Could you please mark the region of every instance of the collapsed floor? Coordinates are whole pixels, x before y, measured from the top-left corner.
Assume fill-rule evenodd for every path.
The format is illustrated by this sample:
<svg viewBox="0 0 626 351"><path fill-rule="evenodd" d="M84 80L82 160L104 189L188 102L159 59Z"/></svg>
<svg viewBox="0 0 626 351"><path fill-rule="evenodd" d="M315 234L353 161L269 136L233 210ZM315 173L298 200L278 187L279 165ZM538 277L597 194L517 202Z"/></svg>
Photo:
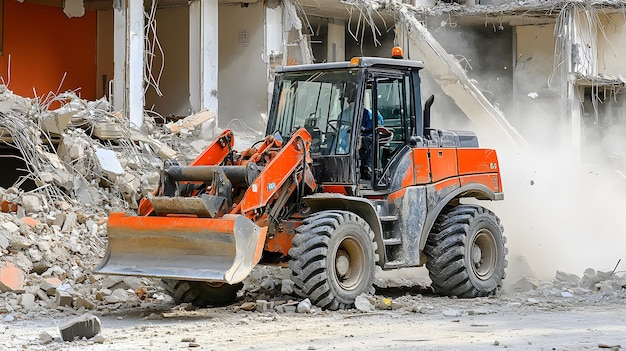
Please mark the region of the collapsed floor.
<svg viewBox="0 0 626 351"><path fill-rule="evenodd" d="M149 118L144 132L130 131L128 122L114 112L106 101L83 101L71 93L41 101L20 97L1 86L0 93L0 129L4 150L14 150L26 167L22 176L15 181L15 186L0 189L0 309L0 315L5 323L51 316L63 318L91 311L96 314L105 314L115 310L171 301L155 279L93 275L92 270L102 257L106 248L106 220L111 211L133 212L139 199L152 191L158 184L160 167L164 159L178 158L187 163L204 148L214 129L212 115L196 114L175 123L160 124ZM626 295L626 276L615 272L599 272L589 269L582 278L558 271L554 281L540 282L526 276L509 284L503 291L510 295L520 294L522 300L554 296L579 299L623 299ZM231 310L279 313L312 312L316 308L294 295L287 269L258 267L247 280ZM420 313L419 303L412 297L400 296L394 298L361 296L357 301L355 312L365 312L377 309L402 309ZM380 295L395 294L416 284L428 284L418 279L393 277L389 278L379 277L376 284ZM29 180L35 185L28 191L19 187ZM43 344L52 342L50 337L37 341ZM60 102L62 107L55 109L50 108ZM424 285L421 291L429 291Z"/></svg>

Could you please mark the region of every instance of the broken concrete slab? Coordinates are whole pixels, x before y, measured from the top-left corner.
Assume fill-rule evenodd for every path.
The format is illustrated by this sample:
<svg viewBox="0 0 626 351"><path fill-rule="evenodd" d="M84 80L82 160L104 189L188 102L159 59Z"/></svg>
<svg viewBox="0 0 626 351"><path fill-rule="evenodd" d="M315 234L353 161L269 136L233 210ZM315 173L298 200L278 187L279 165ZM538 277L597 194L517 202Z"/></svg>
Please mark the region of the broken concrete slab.
<svg viewBox="0 0 626 351"><path fill-rule="evenodd" d="M62 281L55 277L49 277L44 279L42 283L39 285L41 290L45 291L48 296L54 296L56 293L57 288L62 285Z"/></svg>
<svg viewBox="0 0 626 351"><path fill-rule="evenodd" d="M10 233L18 233L19 231L19 226L12 222L5 222L1 224L0 227Z"/></svg>
<svg viewBox="0 0 626 351"><path fill-rule="evenodd" d="M148 145L150 145L159 156L166 159L174 159L178 157L178 153L174 150L165 144L157 140L150 138L143 134L133 130L131 132L130 139L137 142L142 142Z"/></svg>
<svg viewBox="0 0 626 351"><path fill-rule="evenodd" d="M403 4L394 4L396 14L407 27L402 31L403 35L407 35L409 46L407 50L409 58L423 61L426 68L445 93L453 99L456 104L477 127L483 128L491 133L481 134L483 138L491 143L495 141L503 142L494 138L506 137L505 141L512 142L514 146L523 149L528 148L528 143L515 127L511 124L501 112L494 107L467 75L455 57L448 54L440 44L420 22L415 14L411 12L409 8Z"/></svg>
<svg viewBox="0 0 626 351"><path fill-rule="evenodd" d="M93 130L93 135L99 139L104 140L116 140L122 138L124 134L124 130L119 124L112 122L102 122L94 125Z"/></svg>
<svg viewBox="0 0 626 351"><path fill-rule="evenodd" d="M91 339L92 338L101 332L101 323L98 317L91 314L85 314L74 319L59 327L59 331L61 335L61 339L64 341L72 341L83 338Z"/></svg>
<svg viewBox="0 0 626 351"><path fill-rule="evenodd" d="M184 129L187 130L194 130L198 126L208 121L216 118L216 115L213 111L205 110L184 118L174 123L169 123L166 125L172 133L176 134L180 132Z"/></svg>
<svg viewBox="0 0 626 351"><path fill-rule="evenodd" d="M101 148L97 148L96 153L100 166L103 171L110 179L115 180L116 177L124 173L124 170L119 161L114 151L106 149Z"/></svg>
<svg viewBox="0 0 626 351"><path fill-rule="evenodd" d="M59 113L53 112L48 116L43 119L42 124L42 129L47 132L53 134L62 135L67 128L75 112L63 112Z"/></svg>
<svg viewBox="0 0 626 351"><path fill-rule="evenodd" d="M14 266L11 262L7 262L5 267L0 269L0 292L11 291L11 292L20 293L24 292L25 275L22 270Z"/></svg>

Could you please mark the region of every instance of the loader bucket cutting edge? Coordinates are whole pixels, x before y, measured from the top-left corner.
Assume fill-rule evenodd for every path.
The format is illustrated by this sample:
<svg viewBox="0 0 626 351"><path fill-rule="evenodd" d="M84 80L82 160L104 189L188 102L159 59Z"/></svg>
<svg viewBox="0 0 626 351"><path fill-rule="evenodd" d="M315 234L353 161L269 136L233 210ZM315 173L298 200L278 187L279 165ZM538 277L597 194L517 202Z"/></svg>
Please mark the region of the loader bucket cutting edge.
<svg viewBox="0 0 626 351"><path fill-rule="evenodd" d="M220 219L191 217L127 216L122 213L112 213L109 218L107 226L108 236L108 244L105 256L93 273L102 274L140 276L186 280L221 282L232 284L240 282L247 277L260 258L266 235L266 227L260 227L243 215L226 215Z"/></svg>

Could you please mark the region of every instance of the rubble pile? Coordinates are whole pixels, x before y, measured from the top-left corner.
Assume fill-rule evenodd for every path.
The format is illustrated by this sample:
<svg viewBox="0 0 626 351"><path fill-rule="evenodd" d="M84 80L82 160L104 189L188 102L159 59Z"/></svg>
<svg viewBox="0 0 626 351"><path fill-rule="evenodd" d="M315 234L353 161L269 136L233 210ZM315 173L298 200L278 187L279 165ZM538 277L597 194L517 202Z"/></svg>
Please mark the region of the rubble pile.
<svg viewBox="0 0 626 351"><path fill-rule="evenodd" d="M114 111L106 100L86 101L71 93L40 99L29 99L14 94L0 84L0 151L17 150L25 165L24 174L12 187L0 189L0 317L7 321L58 312L104 309L121 304L136 305L143 300L162 299L152 280L132 277L104 277L90 273L103 256L106 245L106 220L111 211L131 211L137 208L138 201L157 187L163 160L181 157L183 162L193 159L206 144L199 135L203 123L213 123L214 115L204 113L190 116L178 122L159 126L147 115L143 133L131 128L127 120ZM36 188L25 192L22 186L28 178Z"/></svg>
<svg viewBox="0 0 626 351"><path fill-rule="evenodd" d="M589 268L586 269L581 278L577 275L560 271L556 272L555 279L550 281L539 281L529 277L524 277L520 279L512 286L511 293L524 295L538 298L561 297L565 298L598 299L626 298L626 275L622 272L604 272Z"/></svg>

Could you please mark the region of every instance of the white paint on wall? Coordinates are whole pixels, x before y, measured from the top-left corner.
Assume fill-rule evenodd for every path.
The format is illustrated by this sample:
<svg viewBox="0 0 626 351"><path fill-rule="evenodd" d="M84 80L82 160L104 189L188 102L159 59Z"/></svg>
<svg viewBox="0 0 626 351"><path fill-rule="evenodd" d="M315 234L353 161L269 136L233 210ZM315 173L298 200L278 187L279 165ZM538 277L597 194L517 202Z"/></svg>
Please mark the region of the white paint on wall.
<svg viewBox="0 0 626 351"><path fill-rule="evenodd" d="M218 0L202 0L190 2L189 13L189 100L192 113L207 109L217 113L219 109L218 102L218 83L219 39Z"/></svg>
<svg viewBox="0 0 626 351"><path fill-rule="evenodd" d="M114 21L114 52L113 56L114 64L114 80L111 99L114 107L117 111L122 111L125 109L126 73L126 9L124 5L119 8L115 8L113 11Z"/></svg>
<svg viewBox="0 0 626 351"><path fill-rule="evenodd" d="M127 19L127 30L128 42L127 46L126 83L127 90L126 95L126 105L131 125L139 129L143 124L144 102L143 80L144 60L144 13L143 2L128 0L127 5L128 16Z"/></svg>
<svg viewBox="0 0 626 351"><path fill-rule="evenodd" d="M328 24L327 57L329 62L339 62L345 60L345 55L346 47L345 43L346 31L346 21L341 19L329 19Z"/></svg>
<svg viewBox="0 0 626 351"><path fill-rule="evenodd" d="M264 126L260 115L267 114L267 65L264 61L265 39L264 29L265 17L264 5L260 2L248 4L248 7L220 5L219 28L219 88L218 93L219 105L220 127L224 128L234 119L238 119L244 122L248 127L260 131L264 131ZM247 43L239 43L239 35L241 30L248 30L249 39ZM241 129L241 124L231 124L231 125Z"/></svg>
<svg viewBox="0 0 626 351"><path fill-rule="evenodd" d="M282 10L280 6L275 8L266 8L265 13L265 42L266 62L272 55L276 55L282 51Z"/></svg>

